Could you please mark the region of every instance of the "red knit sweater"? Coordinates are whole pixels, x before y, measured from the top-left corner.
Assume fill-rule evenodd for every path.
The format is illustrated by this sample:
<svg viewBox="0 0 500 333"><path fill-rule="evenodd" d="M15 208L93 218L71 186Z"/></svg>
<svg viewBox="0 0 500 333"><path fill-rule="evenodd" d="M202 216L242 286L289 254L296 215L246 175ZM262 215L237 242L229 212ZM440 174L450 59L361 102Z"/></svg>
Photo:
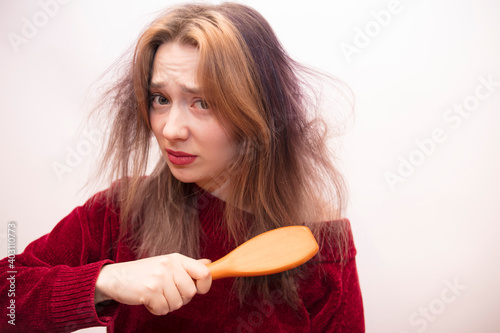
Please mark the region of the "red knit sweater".
<svg viewBox="0 0 500 333"><path fill-rule="evenodd" d="M364 333L364 314L355 261L356 251L351 237L348 263L343 265L335 260L335 254L323 252L323 258L321 262L313 258L309 278L301 282L299 291L301 302L298 310L291 309L283 300L279 291L272 292L272 300L250 299L243 307L231 291L233 280L229 278L214 281L210 290L206 295L196 295L191 302L180 309L163 316L152 315L144 306L129 306L112 301L111 304L94 306L94 288L99 271L104 264L135 260L132 251L122 242L117 243L119 232L119 217L113 208L105 206L104 200L90 201L75 209L48 234L29 244L24 252L15 257L15 274L10 273L9 263L6 258L0 261L0 305L2 309L0 332L52 332L73 331L90 326L107 326L108 332L324 332ZM201 257L216 260L231 250L230 243L214 230L214 221L221 221L224 202L205 192L200 198L199 217L205 236L201 243ZM9 295L13 274L15 279L15 295ZM15 320L7 315L12 312L12 299L15 305ZM101 191L97 198L105 197Z"/></svg>

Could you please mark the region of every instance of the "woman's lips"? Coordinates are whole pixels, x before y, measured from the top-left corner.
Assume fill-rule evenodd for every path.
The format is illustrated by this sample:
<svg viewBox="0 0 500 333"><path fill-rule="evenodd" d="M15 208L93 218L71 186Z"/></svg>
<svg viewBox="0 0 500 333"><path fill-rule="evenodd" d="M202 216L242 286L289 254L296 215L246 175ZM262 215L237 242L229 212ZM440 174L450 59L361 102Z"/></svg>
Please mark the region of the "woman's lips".
<svg viewBox="0 0 500 333"><path fill-rule="evenodd" d="M168 149L165 149L167 153L169 161L173 164L176 165L187 165L192 163L197 157L196 155L192 155L181 151L176 151Z"/></svg>

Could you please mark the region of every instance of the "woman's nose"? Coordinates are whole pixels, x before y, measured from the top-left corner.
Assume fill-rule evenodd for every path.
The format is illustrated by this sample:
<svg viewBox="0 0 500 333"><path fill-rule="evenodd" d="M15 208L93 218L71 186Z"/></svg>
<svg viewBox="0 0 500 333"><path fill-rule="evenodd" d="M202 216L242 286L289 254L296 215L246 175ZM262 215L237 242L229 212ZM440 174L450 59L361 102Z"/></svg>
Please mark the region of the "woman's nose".
<svg viewBox="0 0 500 333"><path fill-rule="evenodd" d="M177 104L173 104L170 110L168 111L167 116L163 130L163 135L167 140L172 141L183 141L188 139L189 133L187 118L187 111L185 107Z"/></svg>

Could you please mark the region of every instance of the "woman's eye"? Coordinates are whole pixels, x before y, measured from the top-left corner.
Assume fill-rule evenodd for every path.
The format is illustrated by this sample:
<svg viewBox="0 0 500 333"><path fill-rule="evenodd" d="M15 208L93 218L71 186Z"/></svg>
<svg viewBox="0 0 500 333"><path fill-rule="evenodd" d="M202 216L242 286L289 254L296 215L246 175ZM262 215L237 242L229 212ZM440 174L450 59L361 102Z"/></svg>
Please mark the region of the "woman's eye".
<svg viewBox="0 0 500 333"><path fill-rule="evenodd" d="M170 104L170 101L166 98L164 96L158 95L153 95L152 94L151 99L152 104L162 105L166 105Z"/></svg>
<svg viewBox="0 0 500 333"><path fill-rule="evenodd" d="M202 109L206 110L210 108L209 104L204 100L197 100L194 104L196 108L201 109Z"/></svg>

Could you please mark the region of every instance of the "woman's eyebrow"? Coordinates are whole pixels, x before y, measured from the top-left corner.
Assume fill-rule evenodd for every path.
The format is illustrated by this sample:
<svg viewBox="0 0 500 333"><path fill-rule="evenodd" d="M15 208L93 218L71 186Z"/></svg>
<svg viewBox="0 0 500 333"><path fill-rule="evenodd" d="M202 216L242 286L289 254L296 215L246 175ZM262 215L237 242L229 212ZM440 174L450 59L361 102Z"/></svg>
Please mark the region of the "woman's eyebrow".
<svg viewBox="0 0 500 333"><path fill-rule="evenodd" d="M181 90L184 92L192 94L199 94L201 93L201 89L198 87L189 87L185 85L181 85Z"/></svg>
<svg viewBox="0 0 500 333"><path fill-rule="evenodd" d="M183 92L193 94L199 94L201 93L201 89L199 87L193 86L193 87L182 84L180 87ZM161 81L159 82L151 82L149 86L149 89L162 89L166 86L165 82Z"/></svg>
<svg viewBox="0 0 500 333"><path fill-rule="evenodd" d="M165 85L165 83L163 82L150 82L149 87L149 89L162 89Z"/></svg>

